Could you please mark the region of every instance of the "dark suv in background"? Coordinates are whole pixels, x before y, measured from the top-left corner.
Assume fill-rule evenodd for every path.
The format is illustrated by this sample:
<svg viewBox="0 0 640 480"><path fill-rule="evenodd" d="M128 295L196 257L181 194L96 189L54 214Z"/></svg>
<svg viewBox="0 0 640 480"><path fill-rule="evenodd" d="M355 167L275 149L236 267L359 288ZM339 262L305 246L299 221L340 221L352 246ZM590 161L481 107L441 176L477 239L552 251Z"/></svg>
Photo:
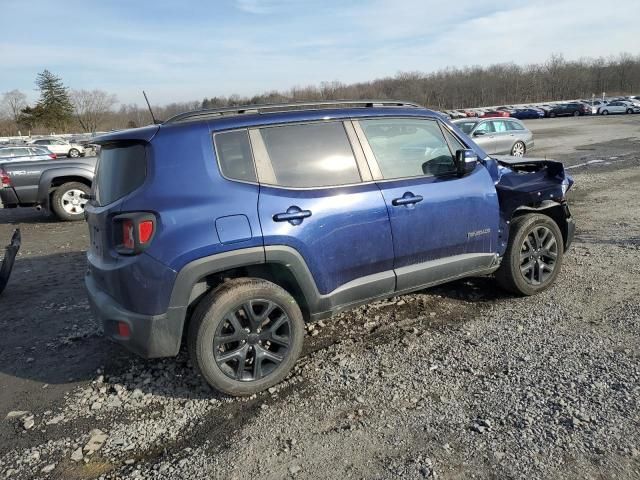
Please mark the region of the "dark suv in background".
<svg viewBox="0 0 640 480"><path fill-rule="evenodd" d="M588 115L592 113L591 107L587 104L576 102L571 103L559 104L550 106L547 114L549 117L566 116L577 116Z"/></svg>
<svg viewBox="0 0 640 480"><path fill-rule="evenodd" d="M320 319L350 307L469 276L495 274L499 284L513 292L530 296L547 288L555 281L575 228L564 196L573 182L559 162L518 159L502 162L490 157L437 112L402 102L372 101L254 106L187 112L158 125L108 134L95 141L102 146L92 196L86 207L90 238L86 286L93 309L104 322L105 335L145 357L177 356L184 337L194 364L210 385L230 395L249 395L274 385L289 373L302 349L305 321Z"/></svg>

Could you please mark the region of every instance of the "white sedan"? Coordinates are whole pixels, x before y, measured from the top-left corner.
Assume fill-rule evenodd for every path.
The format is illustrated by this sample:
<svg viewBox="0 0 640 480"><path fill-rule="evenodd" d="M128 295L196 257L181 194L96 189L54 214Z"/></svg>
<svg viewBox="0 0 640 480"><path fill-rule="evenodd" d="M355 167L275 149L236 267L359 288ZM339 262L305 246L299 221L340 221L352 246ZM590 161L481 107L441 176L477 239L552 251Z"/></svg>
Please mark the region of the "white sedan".
<svg viewBox="0 0 640 480"><path fill-rule="evenodd" d="M634 104L628 101L614 101L600 107L598 111L599 114L604 115L619 113L625 113L629 114L634 113L640 113L640 107L635 106Z"/></svg>
<svg viewBox="0 0 640 480"><path fill-rule="evenodd" d="M66 156L72 158L76 158L85 155L85 149L80 145L68 142L60 138L44 138L33 140L28 143L45 147L52 152L59 156Z"/></svg>

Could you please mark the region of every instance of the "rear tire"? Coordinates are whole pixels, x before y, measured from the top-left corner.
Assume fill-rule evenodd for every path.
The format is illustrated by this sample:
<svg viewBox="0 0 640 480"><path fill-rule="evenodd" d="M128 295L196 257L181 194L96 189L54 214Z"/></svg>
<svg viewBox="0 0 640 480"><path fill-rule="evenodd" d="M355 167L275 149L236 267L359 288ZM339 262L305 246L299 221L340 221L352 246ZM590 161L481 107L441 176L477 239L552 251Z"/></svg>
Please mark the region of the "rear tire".
<svg viewBox="0 0 640 480"><path fill-rule="evenodd" d="M576 117L580 116L580 112L576 110L575 112L574 110L573 116Z"/></svg>
<svg viewBox="0 0 640 480"><path fill-rule="evenodd" d="M215 289L202 299L193 313L188 332L188 348L193 364L210 386L228 395L237 396L251 395L262 391L282 381L290 372L302 351L305 328L302 314L294 298L279 286L265 280L254 278L242 278L229 281Z"/></svg>
<svg viewBox="0 0 640 480"><path fill-rule="evenodd" d="M69 158L77 158L81 155L80 154L79 150L73 148L69 150L68 155Z"/></svg>
<svg viewBox="0 0 640 480"><path fill-rule="evenodd" d="M70 182L62 185L57 188L51 197L51 208L53 212L60 220L67 221L76 221L84 219L84 205L88 201L80 197L81 194L89 195L90 189L87 185L77 182Z"/></svg>
<svg viewBox="0 0 640 480"><path fill-rule="evenodd" d="M604 110L600 113L603 115L607 115L609 114L608 110Z"/></svg>
<svg viewBox="0 0 640 480"><path fill-rule="evenodd" d="M509 243L500 267L496 273L496 278L499 285L506 290L516 294L528 296L536 294L549 288L554 282L561 269L563 259L564 245L562 234L557 224L549 216L538 214L528 214L516 218L511 222Z"/></svg>
<svg viewBox="0 0 640 480"><path fill-rule="evenodd" d="M511 156L520 157L524 157L524 156L526 152L526 146L523 142L519 141L517 141L513 146L511 150Z"/></svg>

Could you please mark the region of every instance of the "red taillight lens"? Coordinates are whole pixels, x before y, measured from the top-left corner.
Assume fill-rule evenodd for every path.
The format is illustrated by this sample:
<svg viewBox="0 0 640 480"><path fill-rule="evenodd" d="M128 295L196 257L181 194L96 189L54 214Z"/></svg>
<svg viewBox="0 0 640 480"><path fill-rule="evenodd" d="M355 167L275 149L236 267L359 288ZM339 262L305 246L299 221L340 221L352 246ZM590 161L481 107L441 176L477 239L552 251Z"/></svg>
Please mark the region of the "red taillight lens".
<svg viewBox="0 0 640 480"><path fill-rule="evenodd" d="M118 215L113 218L114 232L113 244L117 252L123 255L136 255L142 253L151 243L155 234L156 224L156 218L153 213L145 212L131 212Z"/></svg>
<svg viewBox="0 0 640 480"><path fill-rule="evenodd" d="M131 331L129 326L127 323L119 321L117 324L117 330L118 336L125 338L129 338L131 335Z"/></svg>
<svg viewBox="0 0 640 480"><path fill-rule="evenodd" d="M57 159L57 155L54 153L52 153L48 155L51 159Z"/></svg>
<svg viewBox="0 0 640 480"><path fill-rule="evenodd" d="M11 185L11 180L7 173L4 169L0 169L0 187L10 187Z"/></svg>
<svg viewBox="0 0 640 480"><path fill-rule="evenodd" d="M139 242L142 244L146 244L152 238L154 226L153 221L149 220L142 220L138 225L138 230Z"/></svg>
<svg viewBox="0 0 640 480"><path fill-rule="evenodd" d="M123 247L129 249L133 250L135 246L134 231L133 221L128 219L122 221L122 243Z"/></svg>

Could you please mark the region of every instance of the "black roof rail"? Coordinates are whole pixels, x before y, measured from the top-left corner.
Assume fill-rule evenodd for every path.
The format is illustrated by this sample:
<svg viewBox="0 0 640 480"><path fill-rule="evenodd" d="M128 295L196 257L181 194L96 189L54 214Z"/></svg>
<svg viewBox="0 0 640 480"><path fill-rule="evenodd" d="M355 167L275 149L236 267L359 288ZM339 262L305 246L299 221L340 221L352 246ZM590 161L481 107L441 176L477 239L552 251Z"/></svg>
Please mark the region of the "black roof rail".
<svg viewBox="0 0 640 480"><path fill-rule="evenodd" d="M165 121L164 124L181 122L191 120L203 119L208 117L249 114L258 114L291 111L294 110L309 110L328 109L332 107L352 107L363 108L386 107L400 107L425 108L420 105L410 102L391 100L337 100L333 101L293 102L292 103L270 104L259 104L210 109L197 110L183 113L174 116Z"/></svg>

